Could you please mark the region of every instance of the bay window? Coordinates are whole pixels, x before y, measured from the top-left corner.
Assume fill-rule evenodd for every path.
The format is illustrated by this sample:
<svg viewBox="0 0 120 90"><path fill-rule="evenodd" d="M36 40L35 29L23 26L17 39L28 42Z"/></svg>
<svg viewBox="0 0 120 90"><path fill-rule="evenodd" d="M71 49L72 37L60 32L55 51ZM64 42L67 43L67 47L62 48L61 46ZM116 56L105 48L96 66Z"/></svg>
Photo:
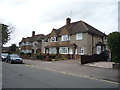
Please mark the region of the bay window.
<svg viewBox="0 0 120 90"><path fill-rule="evenodd" d="M68 54L68 47L60 47L60 54Z"/></svg>
<svg viewBox="0 0 120 90"><path fill-rule="evenodd" d="M57 53L57 49L54 47L50 48L49 49L49 53L52 54L56 54Z"/></svg>

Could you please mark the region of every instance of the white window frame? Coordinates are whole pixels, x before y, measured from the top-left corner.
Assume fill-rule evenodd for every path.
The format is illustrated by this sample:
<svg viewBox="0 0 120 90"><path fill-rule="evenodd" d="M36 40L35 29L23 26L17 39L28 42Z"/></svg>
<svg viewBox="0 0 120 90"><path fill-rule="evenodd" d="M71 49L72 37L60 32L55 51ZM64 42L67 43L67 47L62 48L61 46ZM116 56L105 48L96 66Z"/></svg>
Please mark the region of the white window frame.
<svg viewBox="0 0 120 90"><path fill-rule="evenodd" d="M22 41L21 46L25 46L25 43L23 42Z"/></svg>
<svg viewBox="0 0 120 90"><path fill-rule="evenodd" d="M83 38L83 33L77 33L76 36L76 40L82 40Z"/></svg>
<svg viewBox="0 0 120 90"><path fill-rule="evenodd" d="M60 47L60 52L59 50L60 54L68 54L69 53L68 48L69 47Z"/></svg>
<svg viewBox="0 0 120 90"><path fill-rule="evenodd" d="M62 41L69 41L70 40L70 36L68 35L62 35L61 40Z"/></svg>
<svg viewBox="0 0 120 90"><path fill-rule="evenodd" d="M43 53L45 53L45 48L43 48Z"/></svg>
<svg viewBox="0 0 120 90"><path fill-rule="evenodd" d="M79 49L79 53L80 55L84 55L85 50L83 49L85 48L81 47Z"/></svg>
<svg viewBox="0 0 120 90"><path fill-rule="evenodd" d="M50 49L49 47L49 53L52 54L57 54L57 49L55 47L51 47Z"/></svg>
<svg viewBox="0 0 120 90"><path fill-rule="evenodd" d="M73 49L71 48L69 48L69 54L73 54Z"/></svg>

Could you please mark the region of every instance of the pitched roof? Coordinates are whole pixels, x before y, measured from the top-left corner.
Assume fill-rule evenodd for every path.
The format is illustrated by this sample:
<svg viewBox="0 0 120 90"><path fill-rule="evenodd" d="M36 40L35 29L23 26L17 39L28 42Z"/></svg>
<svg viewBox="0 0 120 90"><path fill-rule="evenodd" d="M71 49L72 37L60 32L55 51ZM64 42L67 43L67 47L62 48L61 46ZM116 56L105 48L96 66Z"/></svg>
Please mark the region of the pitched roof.
<svg viewBox="0 0 120 90"><path fill-rule="evenodd" d="M49 38L50 37L50 33L48 34L43 37L44 38Z"/></svg>
<svg viewBox="0 0 120 90"><path fill-rule="evenodd" d="M65 28L67 29L70 35L77 34L75 33L87 32L95 35L102 36L107 36L107 35L100 31L90 25L83 21L79 21L75 22L71 23L72 24L68 27L69 26L65 25L60 28L56 30L56 32L58 35L61 31L62 30Z"/></svg>
<svg viewBox="0 0 120 90"><path fill-rule="evenodd" d="M41 41L44 36L43 34L39 34L37 35L31 37L23 38L22 38L21 42L19 44L22 42L30 42L37 41Z"/></svg>

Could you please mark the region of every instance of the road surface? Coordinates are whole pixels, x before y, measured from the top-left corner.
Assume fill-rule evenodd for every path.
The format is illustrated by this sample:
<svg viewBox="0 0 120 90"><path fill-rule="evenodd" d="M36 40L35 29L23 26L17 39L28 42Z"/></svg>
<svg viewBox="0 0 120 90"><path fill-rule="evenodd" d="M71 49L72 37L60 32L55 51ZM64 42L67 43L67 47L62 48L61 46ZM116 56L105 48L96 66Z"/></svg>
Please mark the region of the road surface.
<svg viewBox="0 0 120 90"><path fill-rule="evenodd" d="M45 70L37 68L31 67L25 64L10 64L3 62L2 65L2 88L118 88L118 84L117 83L113 83L104 81L89 79L90 78L79 77L71 75L67 75L62 73L50 71L49 70Z"/></svg>

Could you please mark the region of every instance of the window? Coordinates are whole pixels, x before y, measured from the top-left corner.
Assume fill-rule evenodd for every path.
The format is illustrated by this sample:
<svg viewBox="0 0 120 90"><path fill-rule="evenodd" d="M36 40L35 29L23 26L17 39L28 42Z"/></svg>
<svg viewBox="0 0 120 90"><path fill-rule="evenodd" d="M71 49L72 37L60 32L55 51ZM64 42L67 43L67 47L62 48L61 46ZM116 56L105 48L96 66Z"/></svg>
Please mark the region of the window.
<svg viewBox="0 0 120 90"><path fill-rule="evenodd" d="M33 42L33 46L34 44L36 47L37 43L38 42Z"/></svg>
<svg viewBox="0 0 120 90"><path fill-rule="evenodd" d="M60 47L60 54L68 54L68 47Z"/></svg>
<svg viewBox="0 0 120 90"><path fill-rule="evenodd" d="M24 46L25 45L23 41L21 44L20 42L20 46Z"/></svg>
<svg viewBox="0 0 120 90"><path fill-rule="evenodd" d="M83 38L83 33L80 33L76 34L76 40L82 40Z"/></svg>
<svg viewBox="0 0 120 90"><path fill-rule="evenodd" d="M73 54L73 49L71 48L69 48L69 54Z"/></svg>
<svg viewBox="0 0 120 90"><path fill-rule="evenodd" d="M107 37L103 37L103 41L107 41Z"/></svg>
<svg viewBox="0 0 120 90"><path fill-rule="evenodd" d="M77 49L75 49L75 54L79 54L77 52Z"/></svg>
<svg viewBox="0 0 120 90"><path fill-rule="evenodd" d="M54 48L49 48L49 53L52 54L56 54L57 53L57 49L53 47Z"/></svg>
<svg viewBox="0 0 120 90"><path fill-rule="evenodd" d="M101 53L101 46L97 46L96 53L99 54Z"/></svg>
<svg viewBox="0 0 120 90"><path fill-rule="evenodd" d="M61 41L66 41L70 40L70 36L68 35L62 35Z"/></svg>
<svg viewBox="0 0 120 90"><path fill-rule="evenodd" d="M57 41L57 37L51 37L51 42L56 42Z"/></svg>
<svg viewBox="0 0 120 90"><path fill-rule="evenodd" d="M80 55L84 55L84 48L79 47L81 48L80 49L79 53Z"/></svg>
<svg viewBox="0 0 120 90"><path fill-rule="evenodd" d="M45 37L44 42L48 42L48 38L46 38Z"/></svg>
<svg viewBox="0 0 120 90"><path fill-rule="evenodd" d="M45 47L43 50L43 53L45 53Z"/></svg>

